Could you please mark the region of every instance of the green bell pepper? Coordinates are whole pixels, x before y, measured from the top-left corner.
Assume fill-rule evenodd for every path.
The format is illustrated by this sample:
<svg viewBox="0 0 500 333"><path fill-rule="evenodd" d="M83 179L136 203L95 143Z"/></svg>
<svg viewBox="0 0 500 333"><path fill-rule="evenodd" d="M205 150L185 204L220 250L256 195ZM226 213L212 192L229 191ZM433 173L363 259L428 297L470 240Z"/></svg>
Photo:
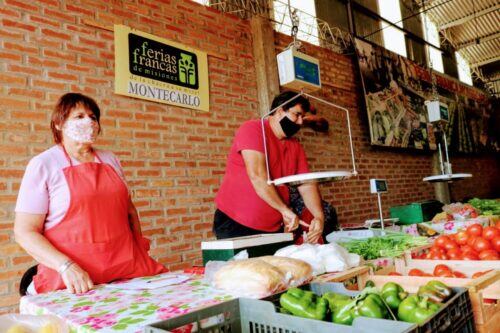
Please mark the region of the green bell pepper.
<svg viewBox="0 0 500 333"><path fill-rule="evenodd" d="M328 300L332 314L332 321L338 324L351 325L354 319L361 316L375 318L384 318L387 316L388 312L381 297L379 295L371 293L362 294L354 298L344 295L332 293L327 293L322 297Z"/></svg>
<svg viewBox="0 0 500 333"><path fill-rule="evenodd" d="M442 303L447 301L453 294L452 289L443 283L436 280L432 280L425 285L420 287L417 294L422 297L428 297L430 301L437 303Z"/></svg>
<svg viewBox="0 0 500 333"><path fill-rule="evenodd" d="M323 320L326 316L328 305L328 301L322 298L318 298L315 294L309 291L305 291L298 288L290 288L287 292L282 294L280 298L280 304L282 308L296 316L312 319Z"/></svg>
<svg viewBox="0 0 500 333"><path fill-rule="evenodd" d="M400 285L396 283L392 282L387 282L383 287L381 291L381 295L384 300L387 304L392 310L397 310L399 305L408 295Z"/></svg>
<svg viewBox="0 0 500 333"><path fill-rule="evenodd" d="M352 298L350 296L332 292L328 292L324 294L321 297L327 300L329 304L331 310L333 311L333 309L335 305L339 301L343 301L352 300Z"/></svg>
<svg viewBox="0 0 500 333"><path fill-rule="evenodd" d="M429 301L427 297L420 297L416 295L411 295L405 299L399 304L398 311L398 318L403 321L413 323L421 324L435 313L440 309L440 305Z"/></svg>
<svg viewBox="0 0 500 333"><path fill-rule="evenodd" d="M357 302L356 306L354 309L355 317L360 316L368 317L373 318L383 318L387 317L388 313L384 302L380 296L376 294L368 294L365 298Z"/></svg>

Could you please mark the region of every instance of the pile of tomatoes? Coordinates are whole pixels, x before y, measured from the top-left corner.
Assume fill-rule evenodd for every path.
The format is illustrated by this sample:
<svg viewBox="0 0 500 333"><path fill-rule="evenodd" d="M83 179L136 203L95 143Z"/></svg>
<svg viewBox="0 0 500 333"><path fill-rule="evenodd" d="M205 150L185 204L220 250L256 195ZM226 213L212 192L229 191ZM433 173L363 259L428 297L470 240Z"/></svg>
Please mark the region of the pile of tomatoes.
<svg viewBox="0 0 500 333"><path fill-rule="evenodd" d="M436 265L432 274L430 274L419 269L414 268L409 270L407 275L411 276L436 277L459 278L469 278L461 272L454 270L452 270L449 266L441 264ZM491 271L490 269L486 271L479 271L470 276L472 278L476 278L481 276ZM388 275L400 275L402 274L392 272Z"/></svg>
<svg viewBox="0 0 500 333"><path fill-rule="evenodd" d="M495 226L482 227L480 224L474 224L468 227L465 231L461 231L455 234L445 235L439 236L435 241L429 252L414 256L414 258L419 259L446 260L500 260L500 225L498 222Z"/></svg>

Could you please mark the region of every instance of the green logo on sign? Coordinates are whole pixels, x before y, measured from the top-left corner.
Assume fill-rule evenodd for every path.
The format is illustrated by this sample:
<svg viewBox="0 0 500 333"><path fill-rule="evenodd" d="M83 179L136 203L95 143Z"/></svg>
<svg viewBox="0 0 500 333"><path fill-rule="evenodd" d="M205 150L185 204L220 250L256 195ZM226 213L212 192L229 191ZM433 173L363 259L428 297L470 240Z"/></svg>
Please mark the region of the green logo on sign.
<svg viewBox="0 0 500 333"><path fill-rule="evenodd" d="M179 74L179 78L180 82L191 85L196 85L196 78L195 74L196 68L195 64L192 60L192 56L181 52L180 54L181 58L178 60Z"/></svg>

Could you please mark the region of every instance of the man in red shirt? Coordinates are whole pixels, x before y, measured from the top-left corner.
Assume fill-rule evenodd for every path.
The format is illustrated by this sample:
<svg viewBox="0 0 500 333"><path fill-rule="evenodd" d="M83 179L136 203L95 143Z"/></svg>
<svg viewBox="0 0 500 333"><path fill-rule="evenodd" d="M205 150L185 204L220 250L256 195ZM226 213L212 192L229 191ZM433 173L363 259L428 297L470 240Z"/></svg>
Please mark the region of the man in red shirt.
<svg viewBox="0 0 500 333"><path fill-rule="evenodd" d="M298 228L300 219L289 207L289 191L287 186L276 186L267 184L267 173L261 119L246 121L237 131L229 154L224 178L215 200L217 207L214 218L214 232L218 239L284 231L289 232ZM287 103L292 98L298 95L294 92L283 92L274 98L271 109L273 109L285 103L264 121L269 167L271 179L309 172L305 153L299 142L292 136L302 127L304 114L311 107L306 97L300 96ZM305 205L314 217L310 224L307 240L312 243L318 242L324 228L324 215L317 183L308 183L297 186Z"/></svg>

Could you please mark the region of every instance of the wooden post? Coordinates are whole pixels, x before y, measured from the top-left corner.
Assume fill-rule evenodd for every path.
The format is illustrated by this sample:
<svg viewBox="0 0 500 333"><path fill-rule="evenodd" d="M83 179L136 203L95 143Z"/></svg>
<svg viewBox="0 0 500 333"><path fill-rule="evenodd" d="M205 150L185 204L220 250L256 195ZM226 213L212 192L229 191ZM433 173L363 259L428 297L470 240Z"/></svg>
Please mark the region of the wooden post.
<svg viewBox="0 0 500 333"><path fill-rule="evenodd" d="M251 19L251 24L253 53L255 64L257 83L257 91L260 108L259 109L260 115L266 114L271 108L272 99L279 93L279 84L278 73L274 40L274 30L269 19L259 16L253 16Z"/></svg>

